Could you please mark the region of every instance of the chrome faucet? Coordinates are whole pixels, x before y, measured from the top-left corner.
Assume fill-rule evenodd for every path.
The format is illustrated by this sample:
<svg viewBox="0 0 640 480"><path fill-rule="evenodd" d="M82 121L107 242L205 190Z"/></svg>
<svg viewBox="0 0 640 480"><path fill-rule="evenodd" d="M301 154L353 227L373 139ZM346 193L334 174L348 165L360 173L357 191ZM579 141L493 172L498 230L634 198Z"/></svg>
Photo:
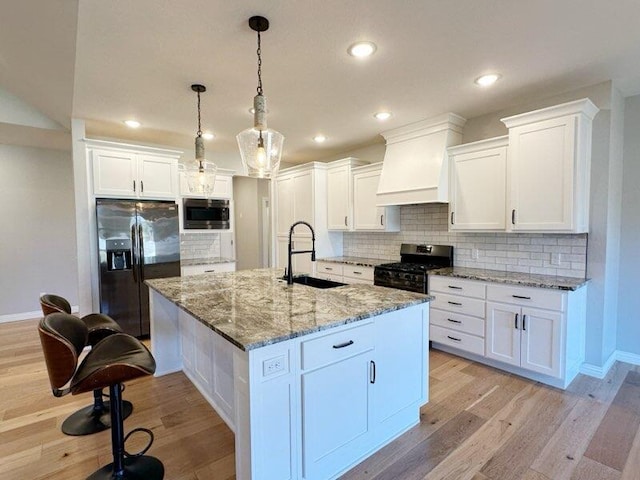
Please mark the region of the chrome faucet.
<svg viewBox="0 0 640 480"><path fill-rule="evenodd" d="M293 284L292 257L292 255L297 254L307 253L311 253L311 260L312 262L316 260L315 245L315 233L313 227L308 223L304 221L296 221L290 228L289 234L288 251L288 267L286 273L288 286ZM312 250L306 250L292 251L292 237L295 227L301 224L306 225L310 229L312 236Z"/></svg>

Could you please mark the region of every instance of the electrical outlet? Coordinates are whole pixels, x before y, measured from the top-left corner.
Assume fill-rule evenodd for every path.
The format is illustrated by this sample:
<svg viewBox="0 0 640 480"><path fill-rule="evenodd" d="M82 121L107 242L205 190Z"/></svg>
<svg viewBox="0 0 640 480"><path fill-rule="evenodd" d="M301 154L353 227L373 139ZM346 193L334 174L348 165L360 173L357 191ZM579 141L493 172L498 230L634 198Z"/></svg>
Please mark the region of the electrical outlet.
<svg viewBox="0 0 640 480"><path fill-rule="evenodd" d="M284 355L283 355L269 359L263 361L263 376L269 376L285 370L286 359Z"/></svg>
<svg viewBox="0 0 640 480"><path fill-rule="evenodd" d="M471 258L475 260L477 260L479 257L479 251L477 248L473 248L471 251Z"/></svg>
<svg viewBox="0 0 640 480"><path fill-rule="evenodd" d="M551 264L555 266L559 266L561 263L561 254L559 253L551 253Z"/></svg>

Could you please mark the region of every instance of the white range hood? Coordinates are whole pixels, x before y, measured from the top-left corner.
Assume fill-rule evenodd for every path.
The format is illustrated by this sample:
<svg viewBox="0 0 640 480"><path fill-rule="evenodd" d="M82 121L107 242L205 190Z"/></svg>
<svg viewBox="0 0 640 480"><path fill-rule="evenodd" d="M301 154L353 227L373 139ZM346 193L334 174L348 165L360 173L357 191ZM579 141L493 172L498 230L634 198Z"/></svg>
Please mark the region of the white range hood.
<svg viewBox="0 0 640 480"><path fill-rule="evenodd" d="M448 165L446 147L460 144L462 140L462 128L467 120L451 112L443 115L384 132L380 134L386 139L386 148L381 176L377 193L377 206L383 206L441 202L448 202Z"/></svg>

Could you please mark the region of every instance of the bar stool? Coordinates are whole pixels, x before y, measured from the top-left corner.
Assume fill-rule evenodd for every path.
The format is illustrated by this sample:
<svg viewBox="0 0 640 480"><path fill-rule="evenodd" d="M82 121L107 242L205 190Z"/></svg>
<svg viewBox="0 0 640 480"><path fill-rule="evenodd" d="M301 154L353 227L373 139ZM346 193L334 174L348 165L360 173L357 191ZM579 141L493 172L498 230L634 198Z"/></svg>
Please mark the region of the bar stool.
<svg viewBox="0 0 640 480"><path fill-rule="evenodd" d="M121 393L123 382L155 373L155 362L150 352L140 341L129 335L121 333L112 334L96 344L78 367L78 358L87 341L88 329L84 322L77 317L64 313L52 313L42 319L38 328L53 394L57 397L70 393L74 395L92 390L109 387L111 406L111 435L113 462L101 468L88 477L88 480L127 479L162 480L164 476L164 468L162 462L154 457L144 455L153 442L153 434L149 429L136 428L124 436ZM133 433L139 431L147 433L150 437L149 443L140 453L130 454L125 450L126 439ZM68 382L68 387L63 389Z"/></svg>
<svg viewBox="0 0 640 480"><path fill-rule="evenodd" d="M104 401L102 389L95 389L93 392L94 400L93 404L76 411L64 421L61 428L63 433L74 436L88 435L102 431L110 428L110 403ZM92 313L81 318L82 322L87 326L88 332L87 344L92 347L104 338L113 334L122 332L121 327L107 315ZM65 298L52 294L43 294L40 298L40 304L44 315L57 312L71 314L71 306ZM123 418L125 419L131 415L133 407L130 401L123 401Z"/></svg>

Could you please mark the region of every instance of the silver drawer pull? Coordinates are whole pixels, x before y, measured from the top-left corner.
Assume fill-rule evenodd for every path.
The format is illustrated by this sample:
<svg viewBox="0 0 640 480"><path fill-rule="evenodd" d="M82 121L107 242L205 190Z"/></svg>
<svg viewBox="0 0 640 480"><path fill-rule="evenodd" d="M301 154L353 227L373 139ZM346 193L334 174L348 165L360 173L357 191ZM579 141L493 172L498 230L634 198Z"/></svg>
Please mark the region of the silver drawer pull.
<svg viewBox="0 0 640 480"><path fill-rule="evenodd" d="M461 340L462 339L458 338L447 335L447 339L448 338L455 341L460 342Z"/></svg>
<svg viewBox="0 0 640 480"><path fill-rule="evenodd" d="M462 321L449 318L447 318L448 321L453 323L460 324L462 323Z"/></svg>
<svg viewBox="0 0 640 480"><path fill-rule="evenodd" d="M462 306L462 304L458 302L448 301L449 304L457 306Z"/></svg>
<svg viewBox="0 0 640 480"><path fill-rule="evenodd" d="M531 300L531 297L527 296L513 295L511 296L514 298L522 299Z"/></svg>
<svg viewBox="0 0 640 480"><path fill-rule="evenodd" d="M333 348L336 349L345 348L355 343L353 342L355 341L351 340L350 341L335 345L333 345Z"/></svg>
<svg viewBox="0 0 640 480"><path fill-rule="evenodd" d="M462 289L462 287L450 285L449 284L448 288L453 289L463 290Z"/></svg>

